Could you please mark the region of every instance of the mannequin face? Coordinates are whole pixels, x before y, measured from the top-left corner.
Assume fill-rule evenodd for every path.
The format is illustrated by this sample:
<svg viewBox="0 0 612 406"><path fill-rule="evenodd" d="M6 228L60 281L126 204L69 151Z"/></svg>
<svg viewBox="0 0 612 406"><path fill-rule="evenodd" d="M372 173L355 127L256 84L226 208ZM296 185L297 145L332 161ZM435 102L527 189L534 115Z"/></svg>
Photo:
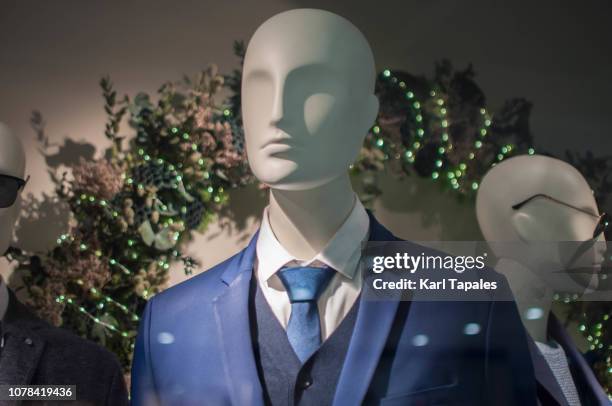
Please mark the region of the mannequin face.
<svg viewBox="0 0 612 406"><path fill-rule="evenodd" d="M541 270L538 274L555 291L582 293L587 287L594 288L598 285L596 274L600 269L606 244L602 233L596 242L592 240L599 214L592 190L579 172L569 164L557 159L537 155L515 157L496 166L483 179L477 199L477 216L482 231L488 241L514 241L523 247L503 252L495 252L497 256L505 257L516 255L514 259L530 268L541 265ZM533 198L517 210L511 206L539 194L550 196L556 200L543 197ZM579 244L586 248L580 255L576 254ZM557 273L563 269L567 273Z"/></svg>
<svg viewBox="0 0 612 406"><path fill-rule="evenodd" d="M25 155L20 141L4 124L0 123L0 174L9 175L23 179L25 168ZM4 254L10 245L16 220L18 216L21 204L21 198L19 194L16 201L12 206L5 208L0 208L0 255Z"/></svg>
<svg viewBox="0 0 612 406"><path fill-rule="evenodd" d="M512 224L522 240L536 246L535 256L539 259L538 263L550 263L550 269L566 269L571 280L578 284L578 289L572 289L570 284L561 286L557 289L578 293L585 287L596 288L597 280L594 275L601 270L601 265L604 259L605 241L603 234L599 235L596 241L591 239L598 220L597 206L593 204L581 208L584 212L568 207L545 198L536 198L512 217ZM586 249L583 254L576 254L582 244L577 242L584 242ZM551 244L542 244L541 241L560 242ZM557 282L568 282L564 277ZM554 275L554 279L559 279L558 275Z"/></svg>
<svg viewBox="0 0 612 406"><path fill-rule="evenodd" d="M242 106L248 158L252 171L259 180L273 188L292 190L308 189L322 185L345 173L360 151L364 138L375 119L378 109L378 101L374 95L375 70L373 57L367 41L353 25L343 18L323 10L297 9L276 15L260 26L249 43L244 63L242 87Z"/></svg>

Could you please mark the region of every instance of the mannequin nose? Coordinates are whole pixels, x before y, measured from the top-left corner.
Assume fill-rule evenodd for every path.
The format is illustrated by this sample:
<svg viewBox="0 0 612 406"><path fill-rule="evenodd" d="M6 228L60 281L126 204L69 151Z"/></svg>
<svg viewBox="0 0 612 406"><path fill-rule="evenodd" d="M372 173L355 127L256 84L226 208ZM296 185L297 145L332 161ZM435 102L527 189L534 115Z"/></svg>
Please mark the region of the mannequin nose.
<svg viewBox="0 0 612 406"><path fill-rule="evenodd" d="M281 97L276 97L273 104L271 116L271 124L276 125L284 118L284 111L282 99Z"/></svg>
<svg viewBox="0 0 612 406"><path fill-rule="evenodd" d="M271 120L271 124L277 126L283 120L285 112L284 105L284 88L281 84L281 86L277 86L277 88L274 94L274 97L272 105Z"/></svg>

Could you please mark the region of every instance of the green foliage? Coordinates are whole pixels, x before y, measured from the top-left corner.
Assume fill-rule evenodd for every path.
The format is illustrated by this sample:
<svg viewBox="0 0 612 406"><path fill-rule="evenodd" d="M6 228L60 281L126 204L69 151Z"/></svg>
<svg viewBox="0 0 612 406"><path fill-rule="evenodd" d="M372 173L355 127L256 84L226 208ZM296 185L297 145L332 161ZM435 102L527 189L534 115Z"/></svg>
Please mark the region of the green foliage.
<svg viewBox="0 0 612 406"><path fill-rule="evenodd" d="M81 162L71 168L72 177L53 175L57 196L70 208L72 220L68 232L58 238L58 246L43 255L31 256L13 250L10 257L18 261L29 295L29 304L45 319L100 343L118 355L127 372L129 366L140 315L148 298L165 288L171 264L182 265L186 274L191 274L199 263L181 252L190 239L191 233L204 228L227 203L227 190L247 184L251 180L242 148L242 135L233 133L233 118L227 107L219 104L215 97L225 83L214 66L191 78L185 78L180 83L163 83L155 97L140 92L132 101L126 95L119 99L108 77L100 81L108 119L104 133L112 144L104 159ZM44 146L48 144L41 115L36 113L32 121ZM133 134L129 136L120 135L121 125L126 119Z"/></svg>

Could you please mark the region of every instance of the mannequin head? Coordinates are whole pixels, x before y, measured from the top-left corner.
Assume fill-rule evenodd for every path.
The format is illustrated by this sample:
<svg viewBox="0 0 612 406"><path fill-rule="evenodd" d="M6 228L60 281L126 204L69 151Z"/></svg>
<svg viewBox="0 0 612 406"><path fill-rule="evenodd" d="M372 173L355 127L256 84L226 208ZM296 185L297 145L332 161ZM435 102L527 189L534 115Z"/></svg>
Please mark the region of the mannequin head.
<svg viewBox="0 0 612 406"><path fill-rule="evenodd" d="M11 132L9 128L0 122L0 174L7 175L23 179L25 170L25 154L20 140ZM12 239L13 231L19 212L21 204L21 199L19 195L14 204L7 208L0 208L0 255L4 254L8 248Z"/></svg>
<svg viewBox="0 0 612 406"><path fill-rule="evenodd" d="M536 264L545 264L545 271L538 276L545 278L555 291L582 292L587 285L593 287L594 275L585 273L566 275L556 273L553 278L547 271L566 270L578 244L562 242L583 242L591 240L598 221L599 212L593 192L584 178L574 167L560 160L540 155L525 155L511 158L498 164L488 172L481 183L477 197L476 206L478 222L486 240L494 243L490 246L498 257L512 259L531 269ZM594 244L572 264L572 268L585 267L597 273L597 265L603 262L603 244ZM511 249L504 249L505 245L496 242L516 242ZM597 239L603 242L604 238L602 233ZM527 201L519 207L512 206Z"/></svg>
<svg viewBox="0 0 612 406"><path fill-rule="evenodd" d="M242 82L242 108L248 157L252 171L259 180L273 188L288 190L304 190L320 186L346 173L349 166L357 157L368 130L373 124L378 111L378 100L374 94L375 70L373 54L365 37L354 25L342 17L326 11L313 9L297 9L275 15L260 26L250 40L245 57Z"/></svg>

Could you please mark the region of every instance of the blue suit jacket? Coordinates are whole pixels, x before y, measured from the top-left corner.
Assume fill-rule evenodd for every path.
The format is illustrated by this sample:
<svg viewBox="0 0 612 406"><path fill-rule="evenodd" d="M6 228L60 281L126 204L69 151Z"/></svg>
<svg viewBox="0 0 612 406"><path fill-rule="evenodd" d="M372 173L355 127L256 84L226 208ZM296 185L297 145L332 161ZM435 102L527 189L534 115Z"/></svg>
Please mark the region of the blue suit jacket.
<svg viewBox="0 0 612 406"><path fill-rule="evenodd" d="M470 405L536 405L536 385L526 336L514 302L437 302L385 300L362 300L359 304L358 315L334 396L334 406L366 404L397 405L459 404ZM155 296L148 302L142 317L135 349L132 373L132 400L134 405L263 405L263 395L254 357L249 324L249 283L252 277L257 233L245 249L217 266ZM370 241L389 241L398 240L370 215ZM466 333L466 324L477 325L478 329Z"/></svg>

